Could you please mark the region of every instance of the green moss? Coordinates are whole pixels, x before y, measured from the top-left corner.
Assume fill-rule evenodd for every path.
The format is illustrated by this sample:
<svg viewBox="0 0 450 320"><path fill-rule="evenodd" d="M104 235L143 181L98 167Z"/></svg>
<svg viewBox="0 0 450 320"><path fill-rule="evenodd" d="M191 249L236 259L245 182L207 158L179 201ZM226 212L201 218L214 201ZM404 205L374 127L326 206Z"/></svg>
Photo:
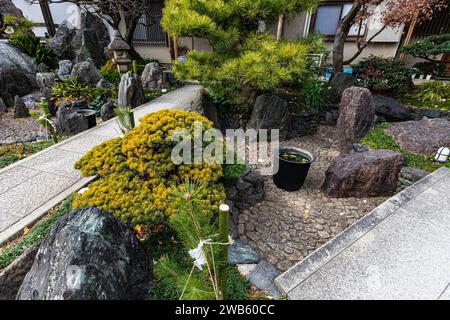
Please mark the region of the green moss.
<svg viewBox="0 0 450 320"><path fill-rule="evenodd" d="M222 170L223 172L223 176L222 178L224 183L228 185L232 185L236 183L239 178L247 171L247 165L243 164L232 164L228 165L224 165Z"/></svg>
<svg viewBox="0 0 450 320"><path fill-rule="evenodd" d="M418 98L411 96L407 95L400 98L400 102L405 105L410 105L419 108L433 109L450 111L450 100L447 100L439 102L435 102L431 103L429 102L425 102Z"/></svg>
<svg viewBox="0 0 450 320"><path fill-rule="evenodd" d="M72 196L63 202L51 216L38 222L29 232L28 234L23 237L23 239L7 248L0 254L0 268L5 268L29 248L34 245L42 242L46 236L48 232L53 225L59 218L67 213L71 210L71 206L73 198Z"/></svg>
<svg viewBox="0 0 450 320"><path fill-rule="evenodd" d="M450 168L450 162L442 163L438 163L433 160L433 155L427 156L418 155L402 149L385 130L389 127L389 123L382 123L373 130L368 133L362 140L362 144L367 144L370 148L375 149L387 149L395 151L400 153L404 156L405 160L405 166L412 167L424 170L429 172L433 172L441 167L446 166Z"/></svg>

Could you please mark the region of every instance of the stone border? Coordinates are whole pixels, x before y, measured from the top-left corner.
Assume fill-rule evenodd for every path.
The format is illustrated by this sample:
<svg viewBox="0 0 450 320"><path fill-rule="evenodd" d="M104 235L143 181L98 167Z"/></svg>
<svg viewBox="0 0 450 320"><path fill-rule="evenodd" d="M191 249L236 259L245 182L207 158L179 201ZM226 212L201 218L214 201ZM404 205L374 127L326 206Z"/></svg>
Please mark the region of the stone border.
<svg viewBox="0 0 450 320"><path fill-rule="evenodd" d="M275 285L281 291L283 295L287 295L304 281L367 233L391 215L398 209L403 206L437 182L442 178L450 173L450 168L442 167L413 185L388 200L348 228L287 271L275 279Z"/></svg>

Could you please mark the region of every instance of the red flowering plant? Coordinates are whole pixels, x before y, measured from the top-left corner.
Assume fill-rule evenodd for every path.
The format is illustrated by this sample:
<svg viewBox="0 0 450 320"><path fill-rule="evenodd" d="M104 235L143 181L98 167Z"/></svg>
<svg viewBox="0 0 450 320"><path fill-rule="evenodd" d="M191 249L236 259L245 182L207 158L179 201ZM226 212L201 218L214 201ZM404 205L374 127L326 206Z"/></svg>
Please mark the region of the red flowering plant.
<svg viewBox="0 0 450 320"><path fill-rule="evenodd" d="M390 58L384 58L371 55L367 58L362 60L353 67L357 78L357 85L368 88L373 91L393 92L408 92L411 88L413 70L401 62Z"/></svg>

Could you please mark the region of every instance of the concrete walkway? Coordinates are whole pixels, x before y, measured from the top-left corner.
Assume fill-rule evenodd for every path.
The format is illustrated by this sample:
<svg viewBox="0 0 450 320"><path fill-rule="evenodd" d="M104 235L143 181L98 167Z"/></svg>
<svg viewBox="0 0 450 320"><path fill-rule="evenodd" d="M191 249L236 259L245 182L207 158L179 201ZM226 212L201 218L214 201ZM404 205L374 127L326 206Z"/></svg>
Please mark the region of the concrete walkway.
<svg viewBox="0 0 450 320"><path fill-rule="evenodd" d="M292 300L301 299L450 299L450 169L442 168L389 200L275 280L277 287Z"/></svg>
<svg viewBox="0 0 450 320"><path fill-rule="evenodd" d="M83 178L79 172L73 168L75 162L92 148L103 142L119 136L120 132L116 119L112 119L92 129L77 135L32 156L0 170L0 244L5 242L41 217L50 209L65 199L73 192L79 190L94 178ZM165 109L188 109L200 103L202 87L197 85L187 85L135 109L136 122L146 114Z"/></svg>

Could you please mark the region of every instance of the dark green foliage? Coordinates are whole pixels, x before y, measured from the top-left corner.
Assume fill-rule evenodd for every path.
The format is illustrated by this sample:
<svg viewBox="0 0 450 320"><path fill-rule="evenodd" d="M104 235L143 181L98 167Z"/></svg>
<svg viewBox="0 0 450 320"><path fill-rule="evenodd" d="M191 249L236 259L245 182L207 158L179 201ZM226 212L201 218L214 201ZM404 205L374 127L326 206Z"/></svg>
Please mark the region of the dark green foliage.
<svg viewBox="0 0 450 320"><path fill-rule="evenodd" d="M411 44L404 47L401 51L407 54L411 54L412 56L434 61L430 56L434 56L442 54L450 53L450 34L442 34L440 35L434 35L415 42Z"/></svg>
<svg viewBox="0 0 450 320"><path fill-rule="evenodd" d="M45 238L48 232L55 222L62 216L68 213L71 209L71 205L73 197L71 196L62 203L52 215L38 222L21 240L11 246L6 248L0 255L0 268L5 268L17 258L24 252L33 245L41 243Z"/></svg>
<svg viewBox="0 0 450 320"><path fill-rule="evenodd" d="M56 52L45 44L40 42L39 38L31 34L22 33L17 35L13 36L10 42L12 44L23 52L27 54L35 60L37 64L43 63L47 65L51 69L57 68L58 64L58 58Z"/></svg>
<svg viewBox="0 0 450 320"><path fill-rule="evenodd" d="M371 131L362 139L362 143L369 145L370 148L375 149L387 149L395 151L400 153L404 156L405 160L405 166L412 167L420 169L431 172L435 171L441 167L446 166L450 168L450 162L444 163L438 163L433 160L433 155L427 156L418 155L402 149L393 139L390 135L387 134L385 130L389 127L389 123L384 123L379 125Z"/></svg>
<svg viewBox="0 0 450 320"><path fill-rule="evenodd" d="M228 294L229 300L249 300L249 291L251 287L250 282L243 277L235 267L230 266L228 270Z"/></svg>
<svg viewBox="0 0 450 320"><path fill-rule="evenodd" d="M109 82L116 86L120 85L121 77L116 65L112 60L108 60L106 64L100 68L99 73Z"/></svg>
<svg viewBox="0 0 450 320"><path fill-rule="evenodd" d="M418 73L424 75L438 75L442 73L445 69L445 65L442 63L433 62L429 61L423 61L415 64L413 67L414 70L417 70Z"/></svg>
<svg viewBox="0 0 450 320"><path fill-rule="evenodd" d="M235 163L237 164L227 164L223 165L223 175L222 179L225 184L230 185L234 185L238 180L247 170L247 165L243 164L239 164Z"/></svg>
<svg viewBox="0 0 450 320"><path fill-rule="evenodd" d="M406 92L410 90L412 81L411 77L413 72L412 68L409 68L402 62L392 59L379 57L371 55L367 58L362 60L353 67L357 78L356 83L360 86L362 86L374 91L388 91L393 93Z"/></svg>
<svg viewBox="0 0 450 320"><path fill-rule="evenodd" d="M11 155L13 156L1 156L0 159L0 169L4 168L20 160L21 160L21 158L15 155Z"/></svg>
<svg viewBox="0 0 450 320"><path fill-rule="evenodd" d="M99 108L106 102L109 97L113 99L117 98L117 91L102 87L97 88L90 85L82 82L76 77L72 77L60 81L54 85L52 89L54 98L58 100L66 100L73 101L80 100L84 99L91 103L96 100L94 104L90 107L93 109Z"/></svg>

